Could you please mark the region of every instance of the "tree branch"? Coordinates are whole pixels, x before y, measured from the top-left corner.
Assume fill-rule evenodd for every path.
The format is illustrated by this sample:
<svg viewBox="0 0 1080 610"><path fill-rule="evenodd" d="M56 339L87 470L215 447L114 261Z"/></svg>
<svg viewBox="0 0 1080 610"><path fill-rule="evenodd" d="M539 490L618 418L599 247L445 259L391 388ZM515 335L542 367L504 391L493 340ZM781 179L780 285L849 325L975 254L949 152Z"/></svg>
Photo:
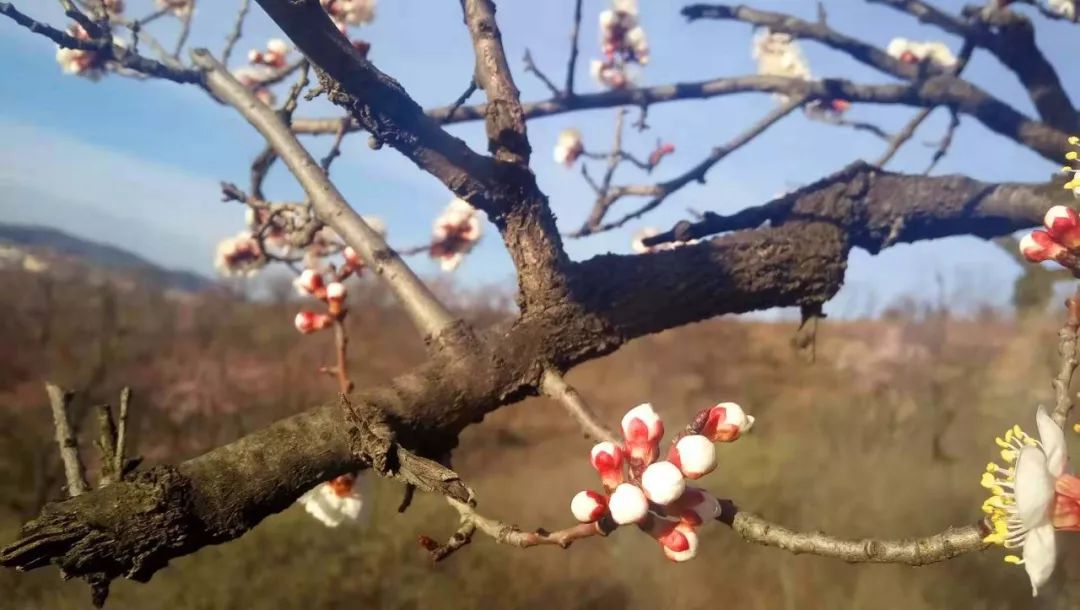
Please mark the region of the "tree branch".
<svg viewBox="0 0 1080 610"><path fill-rule="evenodd" d="M69 496L75 497L88 492L84 466L79 453L77 440L72 428L70 417L70 405L74 394L50 383L46 383L45 387L48 395L54 423L56 440L64 468Z"/></svg>
<svg viewBox="0 0 1080 610"><path fill-rule="evenodd" d="M841 98L856 103L899 105L928 108L944 105L957 107L958 112L974 117L991 130L1032 150L1057 165L1067 150L1065 143L1068 133L1026 117L1015 109L964 80L946 75L937 75L915 83L890 85L865 85L839 79L814 81L755 75L724 78L714 80L615 90L524 104L523 109L526 119L550 116L574 111L627 105L646 106L681 100L702 99L749 92L776 93L791 96L806 95L808 100ZM336 119L297 119L293 129L299 134L334 134L339 124ZM449 123L473 121L484 117L486 105L458 107ZM446 107L429 110L427 116L442 120L450 110Z"/></svg>
<svg viewBox="0 0 1080 610"><path fill-rule="evenodd" d="M455 319L385 242L345 200L320 167L292 133L279 115L259 101L203 48L192 52L194 62L205 71L207 86L214 95L231 105L260 132L286 164L304 189L320 219L331 227L360 254L366 264L390 286L417 327L429 338L436 339L455 323Z"/></svg>

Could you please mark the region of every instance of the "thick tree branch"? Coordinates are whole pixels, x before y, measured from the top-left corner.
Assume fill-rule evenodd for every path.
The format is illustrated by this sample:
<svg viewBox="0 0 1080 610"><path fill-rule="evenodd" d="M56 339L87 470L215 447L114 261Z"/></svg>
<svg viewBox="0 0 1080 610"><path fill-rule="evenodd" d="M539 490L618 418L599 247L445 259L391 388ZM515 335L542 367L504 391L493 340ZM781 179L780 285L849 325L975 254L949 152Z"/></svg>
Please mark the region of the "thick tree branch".
<svg viewBox="0 0 1080 610"><path fill-rule="evenodd" d="M502 44L501 35L495 17L495 4L490 0L461 0L465 22L472 37L476 63L475 78L478 86L484 90L488 100L485 122L490 150L497 160L527 166L531 152L519 92L513 80Z"/></svg>

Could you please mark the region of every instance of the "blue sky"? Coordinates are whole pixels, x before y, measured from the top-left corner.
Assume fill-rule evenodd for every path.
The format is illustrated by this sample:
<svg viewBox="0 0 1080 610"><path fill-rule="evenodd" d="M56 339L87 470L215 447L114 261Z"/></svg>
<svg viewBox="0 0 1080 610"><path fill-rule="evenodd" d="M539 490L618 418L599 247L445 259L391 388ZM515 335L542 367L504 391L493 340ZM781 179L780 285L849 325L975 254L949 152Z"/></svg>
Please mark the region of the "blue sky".
<svg viewBox="0 0 1080 610"><path fill-rule="evenodd" d="M0 213L5 220L52 225L87 238L117 243L163 265L211 274L214 243L242 227L241 207L220 202L219 180L246 185L249 162L261 147L258 135L235 113L214 103L196 87L110 76L97 83L59 73L51 42L0 19L0 174ZM631 233L647 224L665 228L686 217L686 207L727 213L766 201L780 191L812 181L858 158L877 158L885 144L873 136L812 122L795 113L711 170L706 184L688 186L648 217L619 231L566 243L571 256L580 260L601 252L628 252ZM954 238L912 246L896 246L873 258L860 250L852 256L846 287L827 310L837 315L865 314L903 294L936 297L935 273L944 276L948 292L963 300L1006 303L1018 268L994 246L972 238ZM398 80L425 106L448 104L466 87L472 67L472 51L456 3L425 0L380 0L377 20L357 33L372 42L371 60ZM450 198L445 188L392 150L370 151L362 134L347 141L332 177L360 213L382 216L389 226L391 244L408 247L427 240L431 220ZM650 37L653 59L641 76L646 85L753 73L749 26L730 22L686 23L677 13L683 2L640 0L643 23ZM654 180L680 173L766 112L773 101L764 94L743 95L659 105L649 111L650 132L628 134L627 145L645 155L659 136L678 148L655 173ZM555 81L562 82L573 0L502 0L498 16L516 81L526 101L548 97L545 87L520 67L526 47ZM535 154L533 168L564 230L576 228L588 212L592 194L577 172L557 166L549 156L559 130L572 125L582 129L588 147L603 151L612 138L613 108L540 119L528 123ZM964 120L950 152L934 173L963 173L987 180L1042 181L1057 167L993 134L971 119ZM831 26L884 46L894 36L943 39L956 51L960 42L888 9L850 0L827 0ZM1069 67L1080 55L1080 27L1036 18L1040 47L1052 59L1074 100L1080 100L1080 72ZM492 226L485 239L456 275L469 286L513 283L513 269ZM965 76L1031 115L1033 110L1017 81L981 51L974 58ZM220 49L239 1L202 1L195 16L192 45ZM815 76L846 77L862 82L889 82L888 78L818 44L802 43ZM889 168L921 173L933 151L922 143L939 139L947 119L939 109ZM596 16L608 0L586 0L578 91L598 90L588 77L588 60L597 53ZM907 108L856 106L850 115L896 131L914 111ZM278 33L275 27L255 5L236 57ZM759 0L751 5L814 18L817 4L808 0ZM63 24L57 2L24 0L16 6L54 24ZM270 177L267 194L278 199L296 197L299 189L279 167ZM478 150L486 149L481 124L451 126L450 130ZM340 111L321 99L300 108L297 116L338 116ZM129 14L148 12L152 0L128 0ZM417 271L428 278L439 273L427 260L415 259ZM644 181L644 175L622 168L615 181ZM316 156L330 144L327 137L307 140ZM150 30L164 41L172 40L173 24ZM964 0L938 0L937 5L958 11Z"/></svg>

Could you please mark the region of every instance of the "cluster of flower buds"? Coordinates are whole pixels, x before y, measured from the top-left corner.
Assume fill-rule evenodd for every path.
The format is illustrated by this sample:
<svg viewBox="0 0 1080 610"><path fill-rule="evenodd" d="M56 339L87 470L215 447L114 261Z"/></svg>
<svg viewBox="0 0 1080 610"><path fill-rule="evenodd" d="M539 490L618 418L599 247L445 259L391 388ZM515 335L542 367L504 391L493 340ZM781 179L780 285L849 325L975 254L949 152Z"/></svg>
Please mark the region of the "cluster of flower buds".
<svg viewBox="0 0 1080 610"><path fill-rule="evenodd" d="M455 270L466 256L475 246L481 236L481 225L477 210L464 200L455 197L435 221L433 225L433 239L429 249L429 256L439 261L442 270L447 272Z"/></svg>
<svg viewBox="0 0 1080 610"><path fill-rule="evenodd" d="M375 0L320 0L321 5L338 28L343 34L348 26L358 26L373 21L375 16Z"/></svg>
<svg viewBox="0 0 1080 610"><path fill-rule="evenodd" d="M612 8L602 11L599 16L601 47L604 57L610 61L618 60L646 65L650 59L647 38L644 31L638 22L638 10L636 0L614 0Z"/></svg>
<svg viewBox="0 0 1080 610"><path fill-rule="evenodd" d="M613 0L611 8L601 12L599 16L600 41L603 59L593 60L590 65L591 74L601 85L613 89L625 88L636 80L634 65L646 65L649 61L649 47L645 32L638 22L638 9L636 0Z"/></svg>
<svg viewBox="0 0 1080 610"><path fill-rule="evenodd" d="M194 0L156 0L155 4L158 10L167 10L175 16L179 18L186 18L190 16L194 8Z"/></svg>
<svg viewBox="0 0 1080 610"><path fill-rule="evenodd" d="M580 131L573 128L568 128L561 131L558 137L553 156L556 163L569 167L573 165L580 155L584 152L584 148Z"/></svg>
<svg viewBox="0 0 1080 610"><path fill-rule="evenodd" d="M302 295L311 296L324 302L327 306L327 313L321 313L303 310L296 315L294 322L296 329L303 334L309 334L331 327L335 321L342 319L347 311L345 303L347 295L347 290L344 284L337 280L326 282L321 273L310 268L304 270L294 281L295 289Z"/></svg>
<svg viewBox="0 0 1080 610"><path fill-rule="evenodd" d="M262 65L277 69L282 68L286 65L286 60L290 50L289 44L283 40L278 38L268 40L265 52L254 48L248 52L248 62L253 65Z"/></svg>
<svg viewBox="0 0 1080 610"><path fill-rule="evenodd" d="M217 245L215 260L215 267L219 273L225 276L253 276L266 265L267 259L259 245L258 241L250 231L244 231L223 240Z"/></svg>
<svg viewBox="0 0 1080 610"><path fill-rule="evenodd" d="M942 68L951 68L956 64L957 60L946 44L936 41L918 42L899 37L891 40L887 48L888 55L904 63L916 64L924 62L928 62Z"/></svg>
<svg viewBox="0 0 1080 610"><path fill-rule="evenodd" d="M1044 230L1035 230L1021 239L1019 247L1021 253L1030 262L1041 262L1052 260L1075 272L1080 271L1080 260L1076 256L1080 251L1080 217L1074 209L1059 205L1049 209L1044 217Z"/></svg>
<svg viewBox="0 0 1080 610"><path fill-rule="evenodd" d="M1022 238L1019 245L1020 252L1028 261L1036 263L1052 260L1080 276L1080 215L1074 209L1061 205L1050 207L1044 217L1044 230L1035 230ZM1062 170L1072 176L1064 185L1065 189L1073 191L1074 195L1080 197L1080 169L1067 164ZM1080 159L1080 153L1074 150L1066 153L1066 160L1073 164ZM1076 147L1080 146L1080 138L1073 136L1068 141L1071 146Z"/></svg>
<svg viewBox="0 0 1080 610"><path fill-rule="evenodd" d="M328 527L336 527L347 521L357 521L360 517L363 506L363 496L361 488L365 479L364 475L345 474L323 483L308 491L296 501L302 505L308 513Z"/></svg>
<svg viewBox="0 0 1080 610"><path fill-rule="evenodd" d="M720 516L720 503L713 495L687 483L712 472L717 466L714 442L731 442L750 429L755 420L734 403L721 403L700 412L684 434L676 436L664 460L660 460L660 443L664 434L664 423L648 403L632 408L622 419L623 444L600 442L590 452L590 462L600 476L603 493L590 490L580 491L571 501L571 513L581 523L593 523L607 518L617 526L634 524L658 541L666 557L678 563L696 556L698 544L697 527Z"/></svg>
<svg viewBox="0 0 1080 610"><path fill-rule="evenodd" d="M272 71L265 66L244 66L232 71L233 77L252 92L258 100L269 106L275 105L276 97L267 84L267 82L272 75Z"/></svg>
<svg viewBox="0 0 1080 610"><path fill-rule="evenodd" d="M670 250L683 246L699 244L701 239L694 239L686 241L671 241L651 246L644 245L644 239L658 235L660 231L654 227L645 227L634 234L631 243L631 250L637 254L644 254Z"/></svg>
<svg viewBox="0 0 1080 610"><path fill-rule="evenodd" d="M103 76L107 63L101 54L95 51L58 47L55 58L63 73L80 76L96 81ZM77 40L89 41L91 38L87 31L80 25L75 24L68 28L67 33ZM125 47L124 40L113 38L113 44L120 47Z"/></svg>

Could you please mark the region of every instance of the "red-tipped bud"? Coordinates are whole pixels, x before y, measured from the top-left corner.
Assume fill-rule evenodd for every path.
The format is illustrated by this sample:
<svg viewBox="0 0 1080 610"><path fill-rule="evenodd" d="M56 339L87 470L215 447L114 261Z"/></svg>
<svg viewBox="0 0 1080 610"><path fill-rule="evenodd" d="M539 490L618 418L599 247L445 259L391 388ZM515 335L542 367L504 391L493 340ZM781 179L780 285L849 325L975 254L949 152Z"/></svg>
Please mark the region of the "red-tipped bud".
<svg viewBox="0 0 1080 610"><path fill-rule="evenodd" d="M631 461L641 465L651 464L657 458L659 451L659 442L664 433L663 422L648 402L635 407L626 413L621 422L627 452Z"/></svg>
<svg viewBox="0 0 1080 610"><path fill-rule="evenodd" d="M363 261L356 250L350 246L344 248L343 253L346 264L353 269L358 272L362 269L364 265Z"/></svg>
<svg viewBox="0 0 1080 610"><path fill-rule="evenodd" d="M675 150L675 146L670 143L664 143L658 145L656 149L651 153L647 163L651 166L654 166L658 164L665 155L672 154Z"/></svg>
<svg viewBox="0 0 1080 610"><path fill-rule="evenodd" d="M838 99L831 99L829 103L832 110L838 113L843 113L847 111L852 105L850 101L843 99L836 98Z"/></svg>
<svg viewBox="0 0 1080 610"><path fill-rule="evenodd" d="M715 496L699 488L688 486L681 497L670 505L667 510L668 514L677 517L684 523L694 526L698 526L705 522L714 520L720 515L721 509L719 501Z"/></svg>
<svg viewBox="0 0 1080 610"><path fill-rule="evenodd" d="M584 523L591 523L597 521L607 511L607 498L599 493L589 490L585 490L580 492L574 496L571 502L571 512L578 521Z"/></svg>
<svg viewBox="0 0 1080 610"><path fill-rule="evenodd" d="M730 442L738 439L741 434L751 429L754 422L754 417L745 414L742 408L736 403L727 402L718 404L709 409L706 422L702 429L701 434L715 442Z"/></svg>
<svg viewBox="0 0 1080 610"><path fill-rule="evenodd" d="M1055 259L1066 252L1065 248L1054 240L1049 233L1041 230L1035 230L1021 239L1019 246L1020 251L1027 260L1034 263Z"/></svg>
<svg viewBox="0 0 1080 610"><path fill-rule="evenodd" d="M333 322L333 318L325 314L317 313L309 311L302 311L295 316L294 323L297 330L304 334L309 334L329 327Z"/></svg>
<svg viewBox="0 0 1080 610"><path fill-rule="evenodd" d="M623 451L618 445L605 441L595 445L591 451L590 462L600 475L603 486L608 493L612 492L620 483L624 482L623 461Z"/></svg>
<svg viewBox="0 0 1080 610"><path fill-rule="evenodd" d="M906 63L918 63L918 58L915 54L910 51L904 51L900 54L899 61Z"/></svg>
<svg viewBox="0 0 1080 610"><path fill-rule="evenodd" d="M715 447L710 439L701 435L689 435L680 439L670 450L668 456L668 461L676 465L686 478L697 479L713 471L717 465Z"/></svg>
<svg viewBox="0 0 1080 610"><path fill-rule="evenodd" d="M693 527L681 522L666 535L658 539L663 549L665 557L675 562L684 562L694 558L698 547L698 536Z"/></svg>
<svg viewBox="0 0 1080 610"><path fill-rule="evenodd" d="M618 485L608 500L608 505L612 518L617 524L622 525L637 523L644 519L648 513L648 501L641 489L634 485L627 483Z"/></svg>
<svg viewBox="0 0 1080 610"><path fill-rule="evenodd" d="M321 299L325 297L325 284L321 274L312 269L305 269L294 281L294 285L300 294L311 295Z"/></svg>
<svg viewBox="0 0 1080 610"><path fill-rule="evenodd" d="M1074 210L1062 205L1055 205L1048 210L1044 218L1044 224L1050 236L1058 243L1068 249L1073 250L1080 248L1080 215Z"/></svg>
<svg viewBox="0 0 1080 610"><path fill-rule="evenodd" d="M340 317L345 311L345 300L347 295L347 291L345 285L339 282L333 282L328 284L325 291L329 314L334 317Z"/></svg>
<svg viewBox="0 0 1080 610"><path fill-rule="evenodd" d="M648 466L641 475L641 486L647 498L657 504L666 505L678 499L683 493L685 489L685 479L679 468L670 462L664 461L659 461Z"/></svg>

